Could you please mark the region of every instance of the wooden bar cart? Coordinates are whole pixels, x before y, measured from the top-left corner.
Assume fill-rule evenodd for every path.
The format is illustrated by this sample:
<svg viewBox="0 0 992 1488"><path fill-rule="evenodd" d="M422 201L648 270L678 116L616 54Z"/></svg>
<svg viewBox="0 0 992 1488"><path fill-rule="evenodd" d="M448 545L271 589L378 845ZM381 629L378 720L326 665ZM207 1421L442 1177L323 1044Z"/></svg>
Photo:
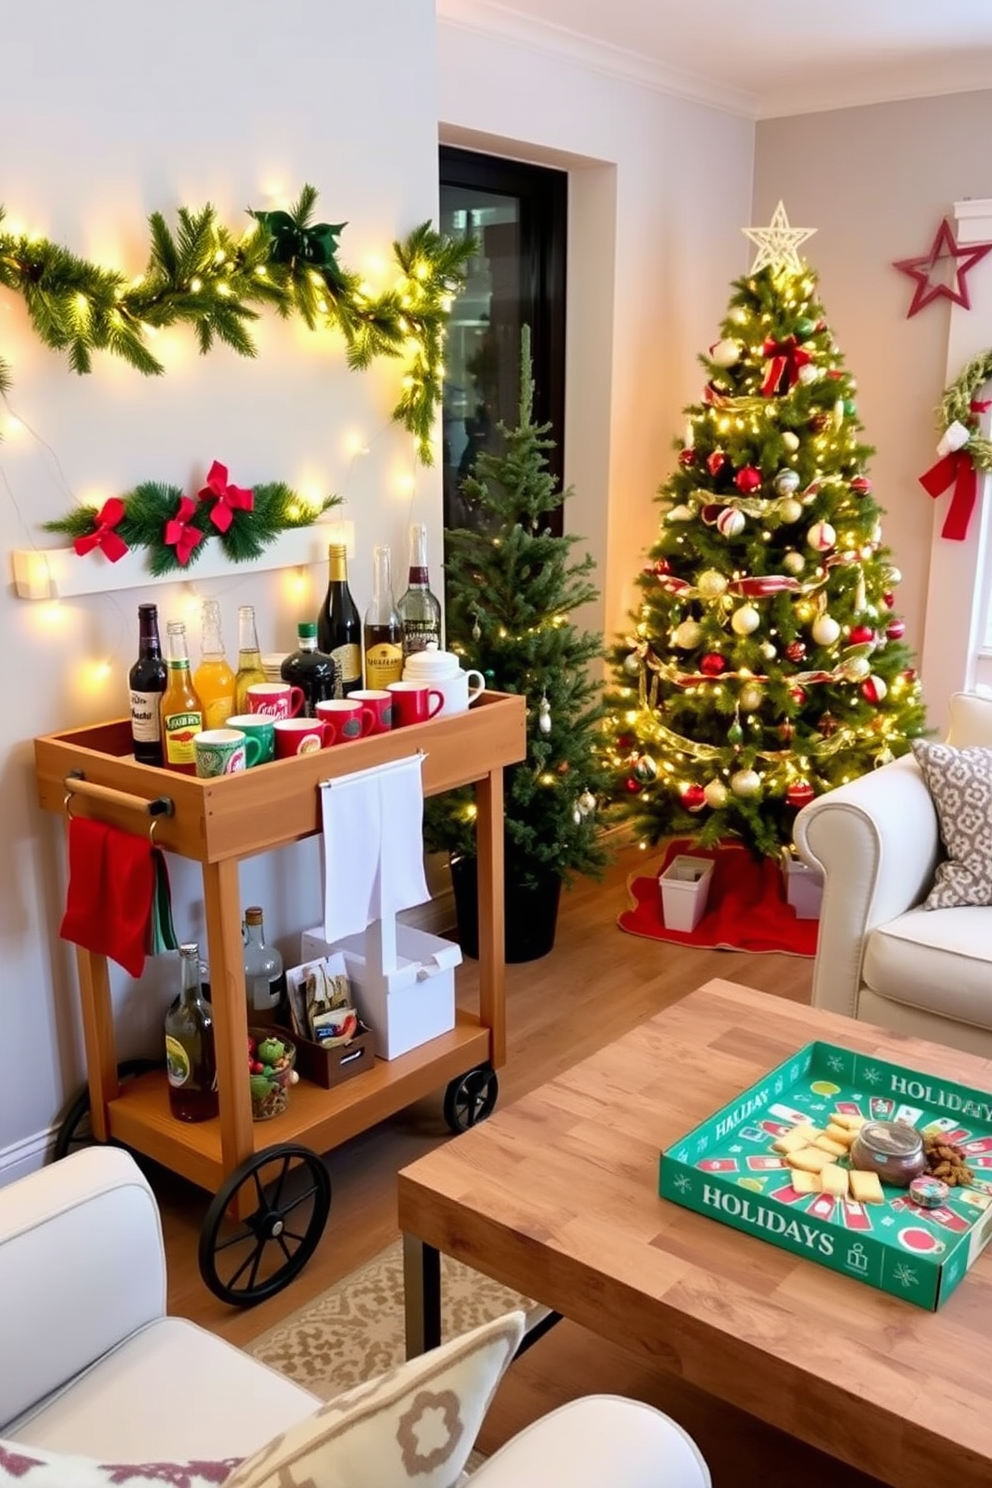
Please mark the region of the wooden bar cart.
<svg viewBox="0 0 992 1488"><path fill-rule="evenodd" d="M525 699L487 692L466 712L218 779L202 780L134 762L128 719L45 736L34 741L39 804L52 812L89 815L131 832L154 829L155 845L201 864L218 1072L219 1117L191 1125L171 1117L164 1068L136 1074L117 1063L107 958L76 947L88 1081L89 1120L93 1140L121 1142L215 1194L201 1232L200 1269L214 1293L239 1306L260 1301L288 1285L315 1249L330 1208L330 1182L319 1156L446 1083L451 1092L465 1088L483 1115L493 1108L496 1069L505 1062L503 859L503 767L526 756ZM479 1011L458 1011L454 1030L328 1090L300 1079L284 1112L263 1123L253 1123L246 1060L248 1016L242 962L239 861L321 832L320 782L422 752L425 796L474 783L479 877Z"/></svg>

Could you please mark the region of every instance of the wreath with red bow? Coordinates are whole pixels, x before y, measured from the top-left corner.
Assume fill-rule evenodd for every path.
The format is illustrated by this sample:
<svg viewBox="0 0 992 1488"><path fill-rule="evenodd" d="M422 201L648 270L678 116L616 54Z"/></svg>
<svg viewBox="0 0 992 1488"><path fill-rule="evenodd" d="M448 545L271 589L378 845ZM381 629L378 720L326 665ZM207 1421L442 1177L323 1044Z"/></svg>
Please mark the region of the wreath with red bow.
<svg viewBox="0 0 992 1488"><path fill-rule="evenodd" d="M992 351L986 351L970 361L956 380L945 388L939 411L940 440L937 446L938 461L918 478L925 490L935 499L951 488L952 496L940 534L945 538L958 541L966 540L978 489L978 472L992 473L992 441L979 434L980 419L990 406L990 402L976 399L976 394L992 380Z"/></svg>
<svg viewBox="0 0 992 1488"><path fill-rule="evenodd" d="M227 467L215 460L195 497L185 494L180 487L152 481L141 483L123 497L111 497L99 508L86 504L66 516L44 524L45 530L71 536L76 554L83 558L97 551L113 564L133 548L148 550L148 570L153 577L188 569L194 565L211 539L219 542L231 563L254 561L282 531L311 525L323 514L343 500L334 494L315 504L302 498L282 481L242 487L230 481Z"/></svg>

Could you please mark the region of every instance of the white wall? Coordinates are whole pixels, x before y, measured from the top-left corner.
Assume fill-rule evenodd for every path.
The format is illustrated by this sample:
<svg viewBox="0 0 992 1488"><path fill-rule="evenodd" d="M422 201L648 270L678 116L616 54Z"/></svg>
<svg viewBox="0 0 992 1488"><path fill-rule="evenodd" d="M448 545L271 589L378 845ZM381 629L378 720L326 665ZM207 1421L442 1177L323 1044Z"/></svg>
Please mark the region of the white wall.
<svg viewBox="0 0 992 1488"><path fill-rule="evenodd" d="M437 212L435 44L432 0L367 0L360 6L302 0L286 15L257 0L176 1L156 13L122 0L93 0L85 6L23 6L5 15L0 65L0 136L5 140L1 194L9 219L135 275L145 266L147 213L212 202L231 226L246 222L245 208L285 205L306 180L320 188L319 219L349 224L340 238L343 264L390 283L391 242ZM77 378L33 336L19 300L0 290L0 353L13 367L11 408L29 428L0 444L0 526L7 550L57 542L38 529L80 500L122 493L146 478L193 485L217 457L241 485L281 478L302 492L339 492L357 531L351 583L361 609L370 595L372 543L391 540L398 569L406 568L406 525L412 517L430 522L435 566L440 558L440 485L413 462L412 441L389 421L402 376L397 364L348 373L339 341L262 314L254 363L221 349L201 360L187 331L165 333L154 343L170 370L150 381L104 355L91 378ZM32 741L36 735L126 713L125 678L136 647L136 605L151 598L164 617L197 611L184 584L63 601L57 611L15 598L9 581L0 591L6 701L0 712L0 941L3 1077L0 1081L0 1175L37 1164L55 1113L81 1080L73 957L56 935L65 894L62 825L35 806ZM237 605L255 603L263 651L291 650L297 619L315 615L327 577L317 565L298 595L295 574L239 574L199 586L221 600L229 655L237 648ZM319 918L316 849L311 845L245 866L243 900L265 905L267 929L291 955L298 931ZM139 990L121 975L114 978L121 1052L155 1049L164 1001L163 966L153 966ZM197 874L173 861L177 932L202 937ZM94 681L92 662L111 660L107 678ZM355 460L348 440L357 436L371 453Z"/></svg>

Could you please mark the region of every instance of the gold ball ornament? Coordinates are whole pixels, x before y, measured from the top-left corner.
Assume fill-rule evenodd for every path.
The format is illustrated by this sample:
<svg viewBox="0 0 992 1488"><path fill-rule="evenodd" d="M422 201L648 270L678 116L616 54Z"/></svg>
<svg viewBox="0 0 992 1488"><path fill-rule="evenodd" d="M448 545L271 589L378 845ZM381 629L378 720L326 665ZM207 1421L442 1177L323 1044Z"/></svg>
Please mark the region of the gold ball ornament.
<svg viewBox="0 0 992 1488"><path fill-rule="evenodd" d="M701 596L706 599L713 599L718 598L724 594L728 585L727 577L717 570L710 569L702 572L697 576L696 586Z"/></svg>
<svg viewBox="0 0 992 1488"><path fill-rule="evenodd" d="M790 453L794 453L798 450L800 443L798 436L793 431L785 431L781 437L784 448Z"/></svg>
<svg viewBox="0 0 992 1488"><path fill-rule="evenodd" d="M829 522L815 522L807 533L807 543L815 552L826 552L833 548L836 542L836 532Z"/></svg>
<svg viewBox="0 0 992 1488"><path fill-rule="evenodd" d="M806 565L806 560L803 554L795 550L788 550L783 557L782 565L786 573L794 577L802 573Z"/></svg>
<svg viewBox="0 0 992 1488"><path fill-rule="evenodd" d="M739 704L745 711L752 712L761 706L764 695L763 687L755 681L743 684L739 694Z"/></svg>
<svg viewBox="0 0 992 1488"><path fill-rule="evenodd" d="M817 617L811 628L811 632L813 639L818 645L825 646L833 645L838 639L840 635L840 625L829 613Z"/></svg>
<svg viewBox="0 0 992 1488"><path fill-rule="evenodd" d="M774 644L769 641L765 641L761 645L760 649L762 658L766 661L773 661L777 656L777 650Z"/></svg>
<svg viewBox="0 0 992 1488"><path fill-rule="evenodd" d="M783 523L791 524L797 521L802 517L804 509L801 503L792 497L786 497L779 501L776 508L778 515Z"/></svg>
<svg viewBox="0 0 992 1488"><path fill-rule="evenodd" d="M731 789L737 797L743 799L752 798L760 792L761 786L761 778L754 770L744 769L734 773L730 782Z"/></svg>
<svg viewBox="0 0 992 1488"><path fill-rule="evenodd" d="M838 669L842 679L853 682L861 682L869 676L871 668L868 658L863 656L855 656L845 659Z"/></svg>
<svg viewBox="0 0 992 1488"><path fill-rule="evenodd" d="M731 338L724 338L710 347L710 358L714 363L722 368L728 368L735 365L740 359L742 351L741 343Z"/></svg>
<svg viewBox="0 0 992 1488"><path fill-rule="evenodd" d="M706 805L715 811L725 806L728 799L728 790L722 781L715 779L708 782L704 788L704 796Z"/></svg>
<svg viewBox="0 0 992 1488"><path fill-rule="evenodd" d="M733 613L731 620L731 627L738 636L745 636L751 634L758 628L761 622L761 618L757 609L750 605L744 605Z"/></svg>
<svg viewBox="0 0 992 1488"><path fill-rule="evenodd" d="M632 652L625 657L623 665L625 670L630 675L635 676L640 672L641 662L638 652Z"/></svg>
<svg viewBox="0 0 992 1488"><path fill-rule="evenodd" d="M693 619L686 619L679 624L673 635L673 644L677 649L686 650L693 650L699 645L702 638L702 630L699 624Z"/></svg>

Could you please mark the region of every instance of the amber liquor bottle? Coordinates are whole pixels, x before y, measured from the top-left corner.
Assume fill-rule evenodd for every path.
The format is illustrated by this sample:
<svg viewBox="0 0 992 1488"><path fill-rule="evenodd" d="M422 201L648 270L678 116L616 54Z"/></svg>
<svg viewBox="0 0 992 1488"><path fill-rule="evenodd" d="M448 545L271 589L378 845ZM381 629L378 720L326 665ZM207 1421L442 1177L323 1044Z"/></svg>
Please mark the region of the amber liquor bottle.
<svg viewBox="0 0 992 1488"><path fill-rule="evenodd" d="M415 523L410 526L410 558L408 587L397 603L403 631L403 650L404 658L433 644L441 648L441 605L430 588L427 559L427 530L425 524Z"/></svg>
<svg viewBox="0 0 992 1488"><path fill-rule="evenodd" d="M194 942L180 945L180 994L165 1016L165 1040L169 1103L172 1116L187 1122L203 1121L218 1115L219 1104L212 1010L202 993L199 948Z"/></svg>
<svg viewBox="0 0 992 1488"><path fill-rule="evenodd" d="M372 599L365 616L363 631L365 686L369 689L385 689L390 682L401 680L403 669L403 633L402 622L394 600L391 581L391 555L389 546L377 545L373 552L373 590Z"/></svg>
<svg viewBox="0 0 992 1488"><path fill-rule="evenodd" d="M203 708L199 697L192 683L185 625L182 621L169 621L167 626L168 648L168 682L160 704L165 767L179 772L195 775L196 768L193 738L205 727Z"/></svg>
<svg viewBox="0 0 992 1488"><path fill-rule="evenodd" d="M135 760L140 763L161 766L164 762L160 700L166 689L168 673L162 656L156 604L140 604L138 608L139 622L139 655L129 672L130 707L132 744Z"/></svg>

